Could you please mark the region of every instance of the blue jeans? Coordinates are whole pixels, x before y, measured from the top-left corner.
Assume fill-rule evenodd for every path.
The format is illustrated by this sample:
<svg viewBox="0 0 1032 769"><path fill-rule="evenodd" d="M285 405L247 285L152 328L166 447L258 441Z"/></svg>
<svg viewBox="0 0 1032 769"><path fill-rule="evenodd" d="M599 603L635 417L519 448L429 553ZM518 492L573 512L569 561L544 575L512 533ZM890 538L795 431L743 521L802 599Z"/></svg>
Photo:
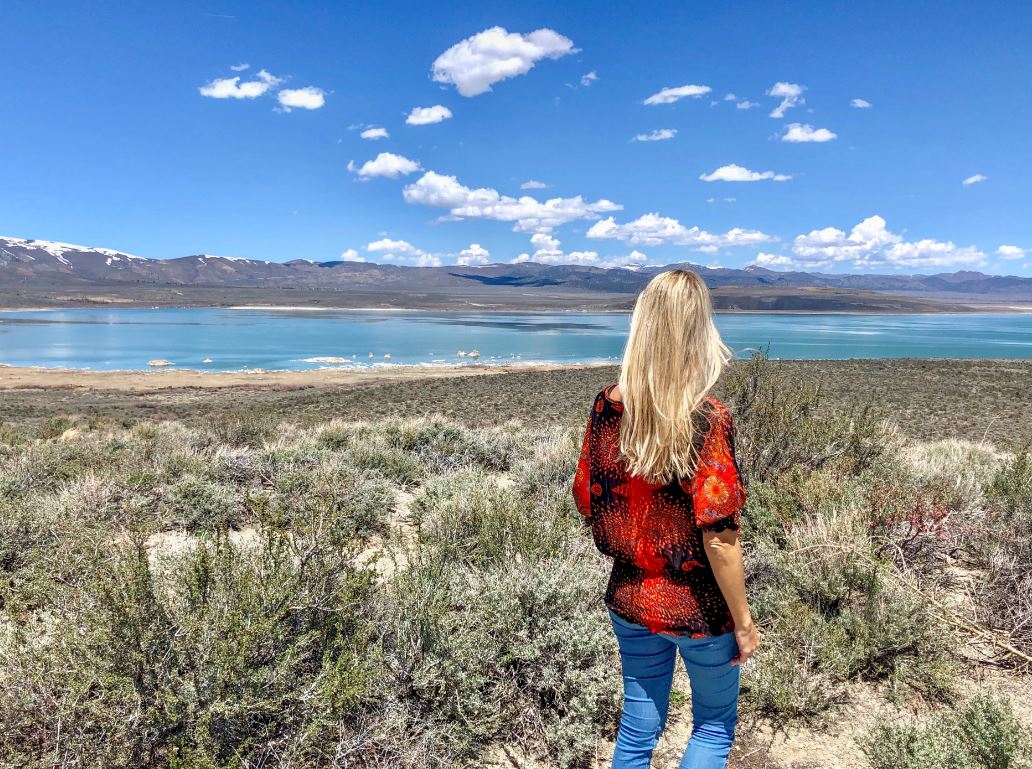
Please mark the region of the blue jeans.
<svg viewBox="0 0 1032 769"><path fill-rule="evenodd" d="M653 633L644 627L625 620L610 610L610 615L619 645L624 686L624 703L613 760L613 769L647 769L659 737L665 727L677 651L682 655L691 683L693 724L692 734L680 765L681 769L724 769L732 745L737 715L740 667L729 664L738 649L733 631L714 637L695 638Z"/></svg>

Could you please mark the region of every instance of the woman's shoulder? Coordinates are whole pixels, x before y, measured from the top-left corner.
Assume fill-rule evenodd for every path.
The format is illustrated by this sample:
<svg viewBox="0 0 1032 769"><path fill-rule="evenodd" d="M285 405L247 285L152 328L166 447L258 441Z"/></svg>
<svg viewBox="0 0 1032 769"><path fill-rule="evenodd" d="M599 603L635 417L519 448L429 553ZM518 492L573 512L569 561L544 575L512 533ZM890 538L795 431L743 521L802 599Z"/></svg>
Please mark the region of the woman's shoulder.
<svg viewBox="0 0 1032 769"><path fill-rule="evenodd" d="M618 383L611 383L598 392L595 398L594 405L595 411L600 412L608 408L612 410L619 411L623 410L622 396L619 390Z"/></svg>

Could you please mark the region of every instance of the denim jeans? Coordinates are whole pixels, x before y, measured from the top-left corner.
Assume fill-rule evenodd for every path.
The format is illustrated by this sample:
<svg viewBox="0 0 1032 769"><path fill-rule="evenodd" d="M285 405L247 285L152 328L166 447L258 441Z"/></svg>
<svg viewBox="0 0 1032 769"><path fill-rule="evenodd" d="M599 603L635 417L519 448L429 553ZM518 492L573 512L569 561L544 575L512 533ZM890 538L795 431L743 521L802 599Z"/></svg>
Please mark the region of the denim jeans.
<svg viewBox="0 0 1032 769"><path fill-rule="evenodd" d="M693 724L692 734L680 765L681 769L724 769L733 742L737 711L740 667L729 664L738 650L733 631L714 637L695 638L653 633L642 626L626 621L610 610L610 615L619 644L624 688L624 703L612 765L614 769L647 769L659 737L665 726L676 658L679 651L688 672L691 684Z"/></svg>

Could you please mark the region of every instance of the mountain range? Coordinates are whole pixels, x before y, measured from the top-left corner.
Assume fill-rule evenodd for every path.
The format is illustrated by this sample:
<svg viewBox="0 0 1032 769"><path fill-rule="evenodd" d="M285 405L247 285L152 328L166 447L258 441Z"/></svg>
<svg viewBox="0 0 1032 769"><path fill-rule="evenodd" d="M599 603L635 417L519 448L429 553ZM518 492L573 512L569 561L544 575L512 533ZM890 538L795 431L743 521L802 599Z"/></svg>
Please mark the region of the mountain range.
<svg viewBox="0 0 1032 769"><path fill-rule="evenodd" d="M990 275L972 271L931 274L838 274L796 271L775 271L756 266L741 269L703 266L686 262L672 265L605 268L582 265L553 265L530 262L460 266L420 267L350 261L313 261L304 259L276 262L201 254L165 259L145 258L110 249L47 241L0 237L0 306L127 304L160 304L309 303L326 306L404 306L441 308L480 307L484 309L583 309L624 308L655 273L677 266L698 272L711 288L718 309L775 310L933 311L984 308L995 305L1032 304L1032 277Z"/></svg>

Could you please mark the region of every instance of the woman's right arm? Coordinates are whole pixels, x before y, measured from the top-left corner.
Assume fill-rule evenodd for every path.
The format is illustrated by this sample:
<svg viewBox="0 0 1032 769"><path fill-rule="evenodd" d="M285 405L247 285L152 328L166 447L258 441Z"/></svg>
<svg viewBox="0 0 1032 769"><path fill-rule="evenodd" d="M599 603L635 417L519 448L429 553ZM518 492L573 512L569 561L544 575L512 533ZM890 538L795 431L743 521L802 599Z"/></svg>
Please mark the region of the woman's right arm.
<svg viewBox="0 0 1032 769"><path fill-rule="evenodd" d="M741 510L745 502L745 491L734 454L734 432L730 413L721 405L715 413L701 451L691 488L696 524L702 532L704 550L711 569L732 616L740 654L732 661L737 665L749 658L759 645L758 633L753 622L746 595L743 556L739 534Z"/></svg>
<svg viewBox="0 0 1032 769"><path fill-rule="evenodd" d="M736 639L739 649L739 655L733 660L733 664L739 664L752 656L759 644L759 636L752 619L746 595L742 549L738 530L729 528L721 531L703 531L703 545L712 571L731 613L734 622Z"/></svg>

